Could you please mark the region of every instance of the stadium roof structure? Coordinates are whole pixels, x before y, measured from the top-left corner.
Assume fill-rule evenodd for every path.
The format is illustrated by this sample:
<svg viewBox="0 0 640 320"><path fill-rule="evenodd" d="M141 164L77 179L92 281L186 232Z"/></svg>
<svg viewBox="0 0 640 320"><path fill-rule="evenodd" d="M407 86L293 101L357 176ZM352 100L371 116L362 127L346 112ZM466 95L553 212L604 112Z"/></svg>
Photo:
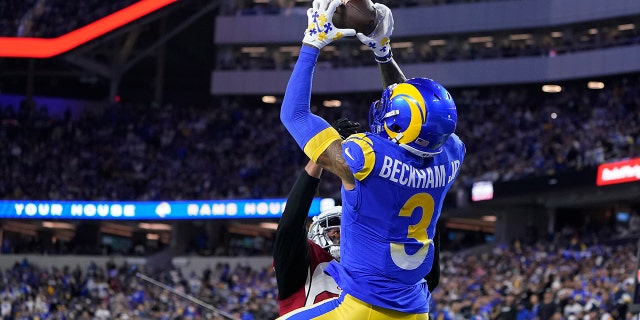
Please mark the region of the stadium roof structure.
<svg viewBox="0 0 640 320"><path fill-rule="evenodd" d="M216 10L220 4L216 1L194 0L141 0L124 8L61 36L54 38L34 38L0 37L0 92L31 95L59 96L92 100L112 101L117 96L128 96L139 101L161 101L167 87L177 87L177 91L185 90L208 98L209 79L214 54L212 37Z"/></svg>
<svg viewBox="0 0 640 320"><path fill-rule="evenodd" d="M67 33L54 38L28 37L0 37L0 56L5 57L28 58L48 58L66 52L95 39L107 33L145 16L170 4L177 0L142 0L131 5L125 7L113 13Z"/></svg>

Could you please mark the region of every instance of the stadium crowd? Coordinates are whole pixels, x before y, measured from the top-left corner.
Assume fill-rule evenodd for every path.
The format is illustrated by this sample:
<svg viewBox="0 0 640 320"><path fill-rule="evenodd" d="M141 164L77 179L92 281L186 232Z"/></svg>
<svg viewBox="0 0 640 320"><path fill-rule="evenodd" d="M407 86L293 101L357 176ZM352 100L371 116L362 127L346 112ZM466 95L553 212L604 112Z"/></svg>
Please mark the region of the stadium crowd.
<svg viewBox="0 0 640 320"><path fill-rule="evenodd" d="M612 230L597 233L581 228L565 227L562 231L545 238L520 239L509 245L498 245L487 251L441 252L442 273L439 286L434 292L430 311L434 319L453 320L585 320L634 319L627 309L633 298L636 247L634 241L611 242L602 237ZM60 268L33 265L28 260L17 261L13 267L2 271L0 297L2 319L97 319L226 319L221 315L215 317L209 309L135 277L138 272L149 273L143 266L109 264L102 266L92 264L85 269L70 265ZM190 295L230 315L235 319L249 320L274 319L277 315L277 287L271 266L230 265L218 263L198 273L184 274L178 269L161 271L150 275L155 279L184 294Z"/></svg>
<svg viewBox="0 0 640 320"><path fill-rule="evenodd" d="M224 15L276 15L280 14L289 15L294 14L305 15L310 1L284 0L269 0L265 1L243 0L226 0L221 2L220 13ZM374 2L382 3L391 8L442 5L494 1L515 1L513 0L392 0L382 0Z"/></svg>
<svg viewBox="0 0 640 320"><path fill-rule="evenodd" d="M5 199L103 200L212 199L285 197L305 157L280 123L278 105L251 102L241 97L228 97L207 108L169 105L159 108L150 108L146 105L120 104L99 110L89 110L77 119L68 115L60 120L49 116L46 108L31 101L18 106L0 105L0 177L0 195ZM565 84L563 92L552 94L540 92L538 87L527 86L498 88L452 89L459 111L458 134L468 146L466 163L462 167L459 187L466 187L476 180L504 181L578 170L612 160L637 157L640 150L640 93L636 90L640 82L637 74L608 80L603 90L587 90L584 83ZM329 122L345 115L367 127L368 105L378 98L375 93L344 97L342 108L315 107ZM321 196L338 197L339 183L332 175L325 175L320 190Z"/></svg>
<svg viewBox="0 0 640 320"><path fill-rule="evenodd" d="M26 260L16 262L12 268L2 271L2 290L0 290L1 316L3 320L22 319L26 320L61 319L105 320L116 319L194 319L229 319L221 314L194 303L136 277L137 272L146 272L145 268L127 264L117 265L110 263L104 266L99 266L94 263L84 270L77 266L67 266L60 268L34 265ZM276 287L273 273L269 267L258 269L240 265L218 264L198 274L183 275L179 270L168 270L155 275L157 280L182 293L193 295L236 319L274 319L277 314Z"/></svg>
<svg viewBox="0 0 640 320"><path fill-rule="evenodd" d="M209 109L166 106L161 109L149 108L145 105L117 105L104 109L98 114L91 114L91 110L75 121L69 114L64 119L53 119L47 115L47 108L40 108L32 102L25 102L21 107L3 106L0 139L2 144L0 193L6 198L19 199L81 199L110 200L259 198L284 194L291 184L291 173L298 169L304 155L296 149L292 141L282 138L284 129L280 124L277 111L274 107L247 108L229 100L223 100L213 109Z"/></svg>
<svg viewBox="0 0 640 320"><path fill-rule="evenodd" d="M33 37L54 38L65 34L73 30L84 26L138 1L139 0L124 0L110 1L90 0L75 2L60 0L2 0L0 4L0 36L19 37Z"/></svg>
<svg viewBox="0 0 640 320"><path fill-rule="evenodd" d="M0 105L0 196L4 199L159 200L284 197L306 158L280 125L278 105L247 104L248 98L224 98L211 108L174 105L153 108L140 104L117 104L73 118L70 113L60 119L49 116L46 107L29 100L18 106ZM640 79L637 74L607 81L603 90L586 90L583 83L564 84L561 94L545 94L530 86L494 88L451 89L459 109L458 133L470 149L459 180L462 188L477 180L507 181L582 169L613 160L639 156L640 148ZM627 310L632 299L637 262L635 242L602 241L612 230L602 229L600 235L569 228L545 238L520 240L508 245L499 245L487 252L442 253L442 274L439 287L433 294L431 314L437 320L582 320L637 319ZM225 318L135 277L136 272L149 270L129 265L92 265L85 270L72 265L61 268L34 265L26 260L0 272L0 318L28 320L57 319L221 319ZM170 269L152 276L181 292L192 295L232 315L234 319L275 319L277 312L275 276L271 267L217 265L200 273L186 274ZM130 0L110 1L87 1L71 6L60 0L0 1L0 35L56 37L134 2ZM342 109L315 107L330 120L345 115L366 125L367 108L376 95L345 96ZM283 0L271 6L260 7L253 1L230 1L226 14L279 14L284 10L295 10L295 1ZM468 2L475 0L406 0L385 2L394 6L434 5ZM437 52L432 58L411 56L398 49L398 62L447 60L447 56ZM319 192L324 196L335 196L339 183L327 175ZM228 251L255 253L244 239L236 241ZM517 53L541 54L527 46L515 48ZM638 43L638 34L633 34L622 43ZM485 48L474 59L500 48ZM69 22L68 16L87 18Z"/></svg>
<svg viewBox="0 0 640 320"><path fill-rule="evenodd" d="M555 29L563 31L535 30L530 33L517 34L493 32L484 36L473 35L468 37L457 35L413 37L408 39L394 38L392 45L395 60L403 65L410 63L422 63L512 58L517 57L552 57L584 51L640 44L640 28L619 29L620 21L612 20L586 26L585 25L565 26ZM222 70L286 70L291 69L297 58L297 47L265 46L219 47L217 57L216 68ZM360 42L346 40L334 44L331 50L326 50L319 56L319 63L322 67L337 68L372 66L377 62L369 57L369 48L361 48Z"/></svg>
<svg viewBox="0 0 640 320"><path fill-rule="evenodd" d="M70 2L61 0L5 0L0 2L0 36L19 37L38 37L51 38L63 35L73 30L84 26L138 1L139 0L125 0L109 1L89 0L71 4ZM282 14L299 14L304 15L309 3L304 1L284 0L259 1L247 0L225 0L220 2L220 14L229 15ZM392 1L384 0L379 2L395 7L425 6L458 3L466 3L484 1L506 1L504 0L397 0Z"/></svg>

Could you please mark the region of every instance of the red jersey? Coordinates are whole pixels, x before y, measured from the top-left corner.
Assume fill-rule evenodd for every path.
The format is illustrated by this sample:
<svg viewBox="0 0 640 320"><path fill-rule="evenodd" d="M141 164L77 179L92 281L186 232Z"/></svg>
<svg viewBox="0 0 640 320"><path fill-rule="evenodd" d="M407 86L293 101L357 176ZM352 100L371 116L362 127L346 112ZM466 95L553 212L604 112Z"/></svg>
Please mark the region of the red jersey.
<svg viewBox="0 0 640 320"><path fill-rule="evenodd" d="M307 239L310 251L310 263L307 269L307 278L305 284L291 295L283 300L279 300L280 316L289 312L302 307L309 306L313 304L339 295L341 291L333 278L324 272L326 267L330 261L334 260L330 254L312 241Z"/></svg>

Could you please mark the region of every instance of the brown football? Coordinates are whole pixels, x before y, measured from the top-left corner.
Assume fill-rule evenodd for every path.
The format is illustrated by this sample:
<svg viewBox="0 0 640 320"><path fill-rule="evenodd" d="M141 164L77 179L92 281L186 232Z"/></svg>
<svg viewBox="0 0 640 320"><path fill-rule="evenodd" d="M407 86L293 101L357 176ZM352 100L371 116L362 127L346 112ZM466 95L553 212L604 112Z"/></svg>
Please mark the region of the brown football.
<svg viewBox="0 0 640 320"><path fill-rule="evenodd" d="M334 25L339 28L347 28L354 29L358 32L368 35L374 31L376 26L376 12L372 0L347 0L337 7L332 20Z"/></svg>

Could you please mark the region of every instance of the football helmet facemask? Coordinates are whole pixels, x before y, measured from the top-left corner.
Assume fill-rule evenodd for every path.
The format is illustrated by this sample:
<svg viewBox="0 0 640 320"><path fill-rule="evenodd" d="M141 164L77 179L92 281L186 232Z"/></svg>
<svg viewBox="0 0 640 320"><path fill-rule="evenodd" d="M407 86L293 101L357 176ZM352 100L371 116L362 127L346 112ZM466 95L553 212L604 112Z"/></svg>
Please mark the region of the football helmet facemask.
<svg viewBox="0 0 640 320"><path fill-rule="evenodd" d="M442 147L450 135L455 131L457 120L457 113L455 104L449 92L440 84L432 79L424 78L411 78L402 83L389 86L383 91L381 99L372 103L369 114L369 122L372 133L386 137L397 143L403 148L421 157L429 157L442 152Z"/></svg>
<svg viewBox="0 0 640 320"><path fill-rule="evenodd" d="M337 239L332 239L327 233L328 230L336 228L340 232L340 222L342 210L342 206L337 206L324 211L318 216L314 217L308 233L308 238L321 247L326 250L338 261L340 260L340 248L339 235Z"/></svg>

